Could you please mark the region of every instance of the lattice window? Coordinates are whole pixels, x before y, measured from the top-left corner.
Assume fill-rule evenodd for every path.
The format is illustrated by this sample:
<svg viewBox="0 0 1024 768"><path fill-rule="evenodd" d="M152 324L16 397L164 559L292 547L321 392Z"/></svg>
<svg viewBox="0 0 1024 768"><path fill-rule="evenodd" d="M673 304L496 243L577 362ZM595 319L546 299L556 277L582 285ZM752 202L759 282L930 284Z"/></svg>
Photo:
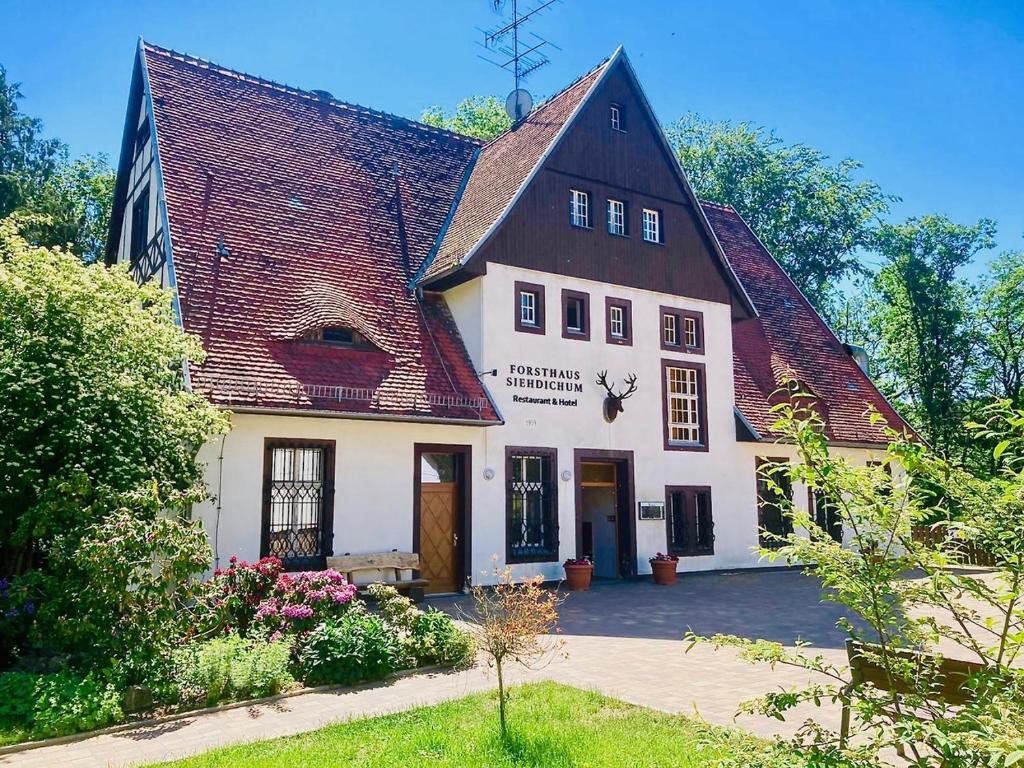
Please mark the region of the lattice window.
<svg viewBox="0 0 1024 768"><path fill-rule="evenodd" d="M677 367L666 367L666 389L669 438L669 443L700 443L701 439L699 375L697 369Z"/></svg>
<svg viewBox="0 0 1024 768"><path fill-rule="evenodd" d="M130 251L129 258L132 263L138 262L145 254L148 242L149 216L149 188L147 184L138 192L132 208L130 239Z"/></svg>
<svg viewBox="0 0 1024 768"><path fill-rule="evenodd" d="M609 317L611 335L616 338L624 338L626 335L626 328L625 311L624 307L614 305L609 308L610 318Z"/></svg>
<svg viewBox="0 0 1024 768"><path fill-rule="evenodd" d="M507 494L509 559L514 562L549 560L557 558L558 549L557 504L556 487L554 477L556 469L554 456L549 452L538 450L534 452L510 454L508 461Z"/></svg>
<svg viewBox="0 0 1024 768"><path fill-rule="evenodd" d="M612 199L607 199L607 227L610 234L621 236L626 236L626 225L625 202Z"/></svg>
<svg viewBox="0 0 1024 768"><path fill-rule="evenodd" d="M698 322L696 318L687 316L683 318L684 338L686 347L699 347L699 343Z"/></svg>
<svg viewBox="0 0 1024 768"><path fill-rule="evenodd" d="M644 208L642 212L642 221L643 239L648 242L661 243L661 234L660 211Z"/></svg>
<svg viewBox="0 0 1024 768"><path fill-rule="evenodd" d="M616 104L612 104L610 107L610 125L613 130L621 131L624 130L622 116L622 108Z"/></svg>
<svg viewBox="0 0 1024 768"><path fill-rule="evenodd" d="M520 291L520 320L523 325L537 325L537 298L536 293L529 291Z"/></svg>
<svg viewBox="0 0 1024 768"><path fill-rule="evenodd" d="M589 228L590 226L589 194L583 191L572 189L570 192L570 220L571 224L578 227Z"/></svg>
<svg viewBox="0 0 1024 768"><path fill-rule="evenodd" d="M671 346L679 346L678 315L666 312L663 316L663 339L664 345Z"/></svg>
<svg viewBox="0 0 1024 768"><path fill-rule="evenodd" d="M333 444L288 443L268 444L265 468L263 555L276 555L289 567L322 567L324 560L331 551L331 525L333 493Z"/></svg>

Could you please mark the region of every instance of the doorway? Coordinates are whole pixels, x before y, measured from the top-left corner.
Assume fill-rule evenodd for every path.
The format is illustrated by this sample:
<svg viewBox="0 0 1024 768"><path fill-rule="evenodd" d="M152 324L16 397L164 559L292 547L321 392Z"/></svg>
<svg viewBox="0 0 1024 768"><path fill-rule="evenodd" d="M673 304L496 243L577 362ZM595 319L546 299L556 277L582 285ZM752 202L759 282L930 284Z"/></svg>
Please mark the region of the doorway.
<svg viewBox="0 0 1024 768"><path fill-rule="evenodd" d="M470 446L416 444L414 448L414 495L413 548L420 558L419 577L430 582L425 591L429 593L447 593L461 591L467 575L466 555L469 551L469 510Z"/></svg>
<svg viewBox="0 0 1024 768"><path fill-rule="evenodd" d="M588 557L594 564L594 575L598 578L623 578L636 575L635 517L633 511L633 475L632 452L576 449L575 454L577 556Z"/></svg>

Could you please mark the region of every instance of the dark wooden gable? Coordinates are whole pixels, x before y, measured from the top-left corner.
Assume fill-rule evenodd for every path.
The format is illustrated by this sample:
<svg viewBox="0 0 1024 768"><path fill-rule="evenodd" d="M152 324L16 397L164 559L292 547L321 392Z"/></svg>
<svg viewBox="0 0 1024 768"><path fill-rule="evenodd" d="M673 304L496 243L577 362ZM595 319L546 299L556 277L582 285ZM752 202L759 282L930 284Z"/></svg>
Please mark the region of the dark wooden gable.
<svg viewBox="0 0 1024 768"><path fill-rule="evenodd" d="M734 305L738 317L745 313L707 234L682 185L624 60L617 62L593 92L508 216L477 256L477 271L486 261ZM590 193L592 229L583 229L569 225L569 190L578 189ZM627 202L628 237L609 235L606 225L606 201L610 198ZM641 209L661 210L664 244L652 244L642 240ZM625 131L615 131L610 124L610 105L619 105Z"/></svg>

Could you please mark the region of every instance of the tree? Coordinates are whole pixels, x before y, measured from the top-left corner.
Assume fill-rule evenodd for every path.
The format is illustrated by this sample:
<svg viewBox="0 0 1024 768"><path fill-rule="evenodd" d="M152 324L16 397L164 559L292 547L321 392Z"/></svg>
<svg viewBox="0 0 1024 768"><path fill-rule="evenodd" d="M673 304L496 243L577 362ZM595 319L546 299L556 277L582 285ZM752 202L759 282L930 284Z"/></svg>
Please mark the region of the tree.
<svg viewBox="0 0 1024 768"><path fill-rule="evenodd" d="M857 251L871 244L875 227L894 198L883 193L875 182L854 179L862 164L848 158L832 164L825 153L802 144L786 145L774 132L749 123L713 122L690 112L665 130L697 196L736 208L816 308L828 318L833 319L838 282L862 271Z"/></svg>
<svg viewBox="0 0 1024 768"><path fill-rule="evenodd" d="M977 374L979 391L984 395L1009 400L1015 407L1024 408L1024 252L1005 253L992 262L984 279L978 305L978 318L981 334L981 340Z"/></svg>
<svg viewBox="0 0 1024 768"><path fill-rule="evenodd" d="M184 333L174 320L170 293L151 284L138 286L124 269L85 264L65 250L30 245L19 233L19 218L0 219L0 409L0 574L13 574L44 563L57 538L73 539L111 510L117 499L155 482L162 498L202 492L202 472L195 455L209 437L226 429L226 416L200 396L182 388L182 367L185 360L202 360L200 341Z"/></svg>
<svg viewBox="0 0 1024 768"><path fill-rule="evenodd" d="M31 243L47 246L66 246L87 262L100 260L104 253L113 195L114 173L104 156L87 156L69 163L67 148L60 140L42 138L42 121L20 113L18 102L22 97L19 84L8 83L5 69L0 64L0 218L15 212L33 215L23 234Z"/></svg>
<svg viewBox="0 0 1024 768"><path fill-rule="evenodd" d="M502 102L496 96L473 96L461 101L452 114L447 113L439 106L428 107L422 114L421 121L427 124L484 140L491 140L508 130L512 124L511 118L506 113Z"/></svg>
<svg viewBox="0 0 1024 768"><path fill-rule="evenodd" d="M997 477L983 481L937 456L925 446L889 429L890 443L881 466L863 466L831 453L820 416L794 402L775 407L779 420L772 429L797 448L800 461L780 468L789 485L798 482L832 500L845 530L845 542L836 542L809 514L785 499L786 512L798 532L785 537L779 550L762 550L765 557L803 566L824 585L828 598L852 610L839 624L851 639L865 644L858 653L879 671L880 686L800 646L791 650L780 643L732 636L690 637L690 641L737 647L746 660L796 667L814 673L811 683L795 689L770 693L741 706L741 711L782 719L800 703L842 702L852 706L852 740L841 741L834 730L837 723L806 722L785 750L813 766L881 766L892 748L908 753L909 764L921 768L1007 768L1019 761L1024 740L1024 681L1017 665L1024 649L1024 415L1004 403L991 404L972 435L997 446L992 455L998 467ZM920 479L940 489L947 514L935 528L938 535L921 541L913 531L932 516L931 500L918 493ZM984 549L992 559L992 572L957 570L961 550L968 544ZM972 662L976 670L965 680L942 674L943 654ZM947 702L943 686L956 686L964 701L958 707Z"/></svg>
<svg viewBox="0 0 1024 768"><path fill-rule="evenodd" d="M947 457L963 445L961 424L964 420L964 404L968 401L977 336L971 313L972 290L957 272L981 250L992 245L996 225L985 218L972 226L957 224L941 216L932 215L898 224L882 224L874 238L874 246L885 261L876 277L872 305L872 326L879 339L876 379L890 397L906 404L911 420L940 454Z"/></svg>

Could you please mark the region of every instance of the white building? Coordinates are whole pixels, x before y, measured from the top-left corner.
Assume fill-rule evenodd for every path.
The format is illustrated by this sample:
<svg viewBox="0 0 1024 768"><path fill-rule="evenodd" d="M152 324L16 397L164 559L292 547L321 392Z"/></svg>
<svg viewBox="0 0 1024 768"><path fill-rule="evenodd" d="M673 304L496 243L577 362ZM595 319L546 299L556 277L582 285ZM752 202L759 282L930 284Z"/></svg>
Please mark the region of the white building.
<svg viewBox="0 0 1024 768"><path fill-rule="evenodd" d="M336 100L326 92L298 90L141 43L130 96L109 246L110 261L129 262L138 278L171 286L183 327L203 339L206 363L188 366L189 384L232 412L232 432L202 450L213 499L194 511L207 527L218 559L278 554L294 567L318 567L329 554L416 551L435 591L455 591L490 568L493 555L524 573L559 578L564 558L587 554L601 577L650 573L647 559L659 550L677 552L682 571L756 566L760 525L778 531L782 520L757 476L759 462L794 457L791 446L775 444L769 408L788 373L815 395L835 448L867 463L885 440L864 414L873 405L897 428L902 421L733 209L697 201L671 152L624 52L620 50L489 144ZM615 395L636 387L627 399L609 402L600 374ZM813 504L805 489L794 488L797 504Z"/></svg>

